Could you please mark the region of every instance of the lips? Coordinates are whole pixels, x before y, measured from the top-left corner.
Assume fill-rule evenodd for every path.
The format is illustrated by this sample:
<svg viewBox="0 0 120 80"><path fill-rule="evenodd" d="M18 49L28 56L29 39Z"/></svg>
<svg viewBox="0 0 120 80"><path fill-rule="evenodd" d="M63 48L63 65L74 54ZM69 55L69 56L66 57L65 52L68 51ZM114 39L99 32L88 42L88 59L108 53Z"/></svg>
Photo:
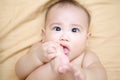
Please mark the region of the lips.
<svg viewBox="0 0 120 80"><path fill-rule="evenodd" d="M68 56L70 51L68 47L66 45L60 44L63 48L64 54Z"/></svg>

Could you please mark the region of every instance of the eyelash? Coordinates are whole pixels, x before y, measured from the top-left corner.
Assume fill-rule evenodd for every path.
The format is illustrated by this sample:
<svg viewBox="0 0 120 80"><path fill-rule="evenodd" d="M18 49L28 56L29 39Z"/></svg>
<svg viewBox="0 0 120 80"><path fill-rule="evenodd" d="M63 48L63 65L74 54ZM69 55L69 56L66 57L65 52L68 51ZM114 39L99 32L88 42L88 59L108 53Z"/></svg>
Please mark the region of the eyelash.
<svg viewBox="0 0 120 80"><path fill-rule="evenodd" d="M54 28L53 26L53 30L57 31L61 31L61 28L57 26L55 26Z"/></svg>
<svg viewBox="0 0 120 80"><path fill-rule="evenodd" d="M80 32L80 29L78 28L72 28L72 30L71 31L75 33L78 32ZM73 30L77 29L76 30L76 31Z"/></svg>
<svg viewBox="0 0 120 80"><path fill-rule="evenodd" d="M80 29L78 28L73 28L72 27L71 32L75 33L80 32ZM59 31L61 31L61 27L56 26L52 28L52 30Z"/></svg>

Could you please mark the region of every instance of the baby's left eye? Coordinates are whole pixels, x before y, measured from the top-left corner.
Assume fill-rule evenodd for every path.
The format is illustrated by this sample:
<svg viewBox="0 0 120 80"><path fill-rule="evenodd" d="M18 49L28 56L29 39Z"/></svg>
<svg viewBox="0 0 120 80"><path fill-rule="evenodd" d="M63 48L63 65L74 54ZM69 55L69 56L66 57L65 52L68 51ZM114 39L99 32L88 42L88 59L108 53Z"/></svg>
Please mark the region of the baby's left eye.
<svg viewBox="0 0 120 80"><path fill-rule="evenodd" d="M79 32L80 31L79 28L72 28L72 32Z"/></svg>

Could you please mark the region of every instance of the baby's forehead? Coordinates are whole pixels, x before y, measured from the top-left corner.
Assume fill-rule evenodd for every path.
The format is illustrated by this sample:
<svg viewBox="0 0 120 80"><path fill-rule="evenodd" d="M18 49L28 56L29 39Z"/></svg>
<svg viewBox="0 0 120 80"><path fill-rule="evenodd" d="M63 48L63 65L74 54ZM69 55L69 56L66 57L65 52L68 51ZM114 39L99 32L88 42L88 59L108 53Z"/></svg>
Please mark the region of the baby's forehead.
<svg viewBox="0 0 120 80"><path fill-rule="evenodd" d="M55 15L56 11L58 11L57 13L59 13L59 11L62 11L62 12L64 11L64 12L69 10L73 10L73 13L74 13L74 10L73 9L74 9L78 11L77 13L79 13L80 12L80 15L81 15L81 10L84 15L86 16L86 19L88 21L88 27L90 25L90 19L91 19L90 15L88 11L86 8L84 8L85 7L78 3L69 3L69 2L63 3L63 2L62 3L56 3L56 4L51 5L50 7L49 6L46 13L46 16L45 16L45 26L49 17L50 18L52 14L52 17ZM60 9L62 9L60 10ZM67 9L69 9L67 10ZM60 12L61 13L61 12ZM71 12L70 13L71 13ZM53 14L54 13L54 14Z"/></svg>
<svg viewBox="0 0 120 80"><path fill-rule="evenodd" d="M83 6L79 4L69 3L65 2L67 3L59 3L55 4L48 8L47 12L46 13L46 19L48 15L48 14L52 12L52 11L58 9L56 10L63 9L65 11L67 10L65 9L78 8L78 10L82 10L88 17L89 24L90 22L90 18L91 18L89 13Z"/></svg>
<svg viewBox="0 0 120 80"><path fill-rule="evenodd" d="M57 4L52 7L47 11L46 16L46 20L47 18L47 17L54 14L54 12L56 12L63 11L61 12L66 13L66 11L69 12L67 11L72 11L68 13L75 13L73 12L77 10L77 13L81 13L85 14L87 17L87 14L82 8L75 5L66 3L67 4ZM82 14L80 14L80 15L81 15Z"/></svg>

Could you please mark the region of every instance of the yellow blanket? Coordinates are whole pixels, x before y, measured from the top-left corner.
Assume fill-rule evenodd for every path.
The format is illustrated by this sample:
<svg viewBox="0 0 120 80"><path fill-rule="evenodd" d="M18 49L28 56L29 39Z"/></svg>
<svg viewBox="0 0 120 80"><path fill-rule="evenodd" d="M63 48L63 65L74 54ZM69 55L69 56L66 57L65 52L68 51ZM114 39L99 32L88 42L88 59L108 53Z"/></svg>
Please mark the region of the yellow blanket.
<svg viewBox="0 0 120 80"><path fill-rule="evenodd" d="M18 79L15 73L15 65L17 60L28 51L31 45L39 41L40 41L41 37L40 33L42 32L40 30L43 25L44 17L44 13L42 13L40 12L41 8L41 4L42 6L47 0L0 0L0 80L18 80ZM78 0L81 4L85 5L90 11L91 12L92 20L90 28L91 33L92 31L92 36L89 40L89 48L93 51L98 55L102 63L105 67L108 75L108 80L120 80L120 54L120 6L120 0Z"/></svg>

